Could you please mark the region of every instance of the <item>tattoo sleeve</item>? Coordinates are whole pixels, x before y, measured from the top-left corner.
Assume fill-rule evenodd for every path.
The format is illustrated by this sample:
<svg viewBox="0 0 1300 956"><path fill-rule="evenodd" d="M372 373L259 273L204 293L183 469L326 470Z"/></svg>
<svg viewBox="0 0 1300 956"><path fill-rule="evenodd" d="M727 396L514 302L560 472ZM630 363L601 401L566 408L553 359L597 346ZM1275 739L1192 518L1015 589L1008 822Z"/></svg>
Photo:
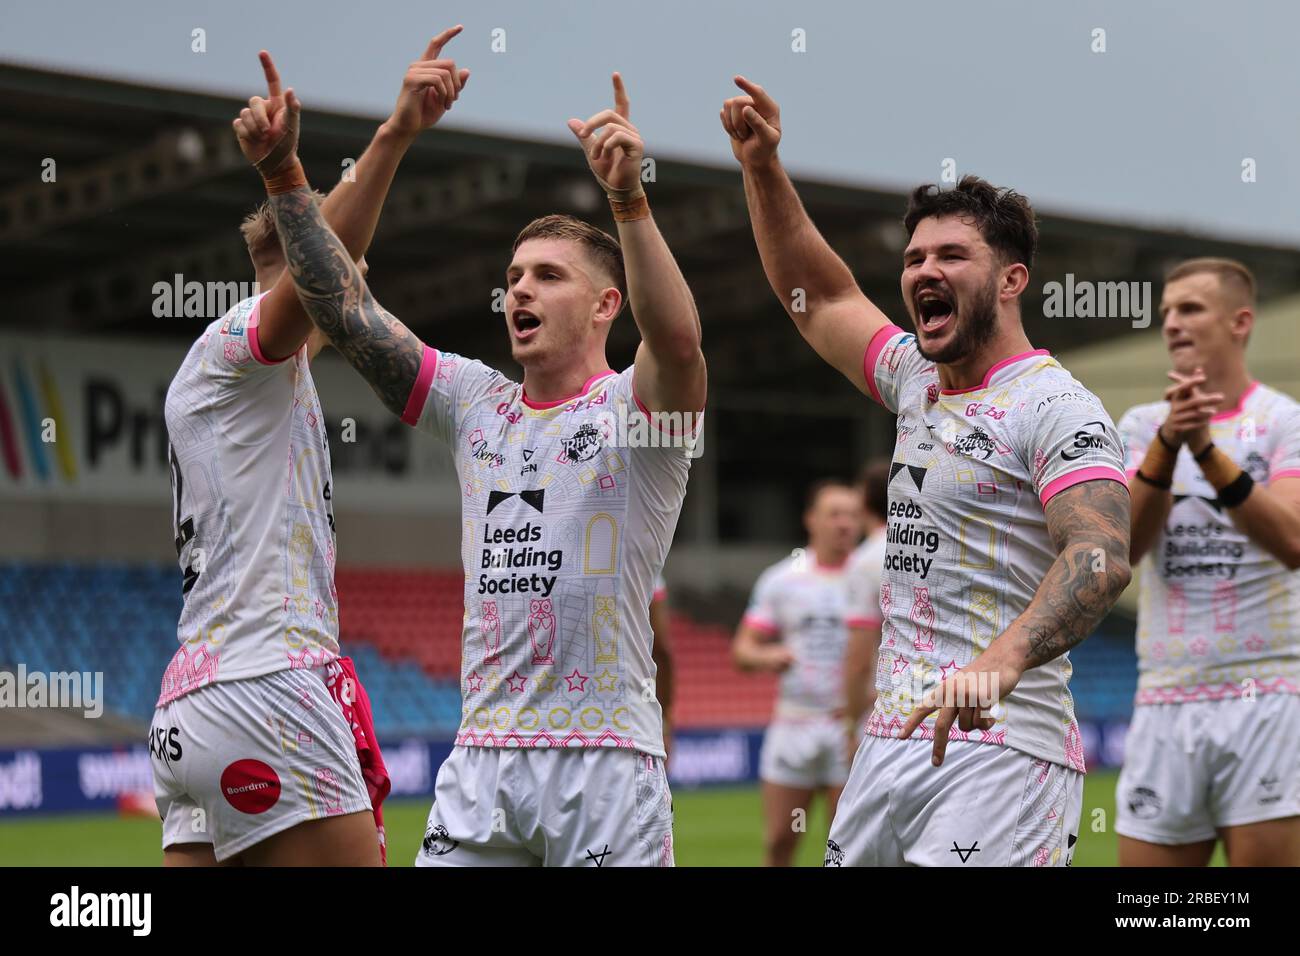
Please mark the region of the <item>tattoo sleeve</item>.
<svg viewBox="0 0 1300 956"><path fill-rule="evenodd" d="M1115 480L1091 480L1080 483L1054 496L1046 506L1047 527L1058 556L1045 576L1028 608L1017 622L1026 639L1025 668L1031 668L1049 662L1082 642L1111 608L1129 583L1130 502L1127 490Z"/></svg>
<svg viewBox="0 0 1300 956"><path fill-rule="evenodd" d="M423 354L423 345L419 338L375 301L343 244L326 224L307 186L270 198L288 269L306 313L354 368L364 376L385 406L400 417L417 378Z"/></svg>

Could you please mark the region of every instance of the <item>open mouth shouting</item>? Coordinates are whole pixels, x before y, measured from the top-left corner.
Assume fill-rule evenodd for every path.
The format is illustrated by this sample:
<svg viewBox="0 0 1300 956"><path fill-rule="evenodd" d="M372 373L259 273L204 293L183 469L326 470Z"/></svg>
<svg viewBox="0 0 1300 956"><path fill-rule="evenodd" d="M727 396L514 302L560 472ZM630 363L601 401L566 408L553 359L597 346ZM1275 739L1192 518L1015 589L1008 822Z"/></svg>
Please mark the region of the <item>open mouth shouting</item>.
<svg viewBox="0 0 1300 956"><path fill-rule="evenodd" d="M527 341L535 336L541 325L541 320L529 310L520 308L514 310L511 314L511 327L516 341L522 342Z"/></svg>
<svg viewBox="0 0 1300 956"><path fill-rule="evenodd" d="M930 335L940 334L955 317L955 304L951 296L943 290L928 287L916 294L916 311L918 331Z"/></svg>

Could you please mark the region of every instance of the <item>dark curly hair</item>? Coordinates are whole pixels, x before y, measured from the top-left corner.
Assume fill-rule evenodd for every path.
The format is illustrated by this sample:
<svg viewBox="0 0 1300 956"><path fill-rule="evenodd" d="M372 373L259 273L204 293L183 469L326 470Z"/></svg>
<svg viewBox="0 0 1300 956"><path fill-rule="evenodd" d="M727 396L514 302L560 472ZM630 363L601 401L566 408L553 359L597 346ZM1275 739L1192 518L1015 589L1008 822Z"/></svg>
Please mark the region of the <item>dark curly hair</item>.
<svg viewBox="0 0 1300 956"><path fill-rule="evenodd" d="M1021 263L1032 269L1038 241L1038 232L1032 207L1024 196L1009 188L1000 188L975 175L965 175L951 190L943 190L935 184L925 184L913 190L903 222L910 239L919 222L925 218L953 216L972 223L984 239L1006 264Z"/></svg>

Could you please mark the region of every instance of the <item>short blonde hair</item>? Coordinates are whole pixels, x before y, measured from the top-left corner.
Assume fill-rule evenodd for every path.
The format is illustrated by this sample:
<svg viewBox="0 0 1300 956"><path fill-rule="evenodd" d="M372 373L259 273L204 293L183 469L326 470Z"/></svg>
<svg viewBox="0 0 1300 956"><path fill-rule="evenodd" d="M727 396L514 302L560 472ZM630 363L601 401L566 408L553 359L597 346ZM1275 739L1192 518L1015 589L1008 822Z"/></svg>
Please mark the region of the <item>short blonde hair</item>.
<svg viewBox="0 0 1300 956"><path fill-rule="evenodd" d="M279 240L274 217L269 200L264 200L241 223L240 230L251 256L256 258L269 254L280 254ZM325 200L325 194L313 189L313 194L318 202Z"/></svg>
<svg viewBox="0 0 1300 956"><path fill-rule="evenodd" d="M1203 257L1183 261L1174 266L1165 274L1165 284L1193 275L1207 273L1214 275L1223 289L1230 293L1235 292L1247 307L1254 308L1256 300L1256 285L1254 277L1248 267L1238 261L1225 258Z"/></svg>

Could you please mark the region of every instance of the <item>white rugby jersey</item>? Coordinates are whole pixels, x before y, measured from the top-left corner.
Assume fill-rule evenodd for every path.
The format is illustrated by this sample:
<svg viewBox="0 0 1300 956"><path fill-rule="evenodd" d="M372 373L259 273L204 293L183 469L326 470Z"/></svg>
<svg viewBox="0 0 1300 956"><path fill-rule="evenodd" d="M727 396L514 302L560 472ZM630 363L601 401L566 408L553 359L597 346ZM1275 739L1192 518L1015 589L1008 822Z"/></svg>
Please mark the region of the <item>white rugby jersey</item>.
<svg viewBox="0 0 1300 956"><path fill-rule="evenodd" d="M868 346L864 367L871 394L897 416L897 443L890 471L887 544L880 598L884 620L878 670L878 700L868 724L868 733L895 737L926 690L972 661L1025 610L1056 556L1046 526L1044 507L1053 496L1079 482L1103 478L1125 483L1120 437L1100 402L1043 349L1014 356L992 365L979 386L957 390L941 389L936 367L919 354L914 335L892 325L879 330ZM965 732L954 726L949 738L1010 746L1040 759L1084 770L1083 750L1068 684L1071 670L1067 654L1025 672L1016 689L1002 701L1003 712L993 729ZM933 739L933 714L920 727L920 735Z"/></svg>
<svg viewBox="0 0 1300 956"><path fill-rule="evenodd" d="M330 458L322 412L304 347L287 359L269 363L259 350L255 332L261 296L241 301L206 329L192 346L169 387L165 405L173 494L175 543L183 576L184 604L178 627L179 648L163 675L159 705L212 682L245 679L292 668L319 666L338 656L337 594L334 587L335 541L331 501Z"/></svg>
<svg viewBox="0 0 1300 956"><path fill-rule="evenodd" d="M1167 522L1141 563L1137 640L1140 675L1136 704L1171 703L1230 698L1249 693L1300 693L1300 572L1291 572L1237 528L1217 502L1217 494L1185 447L1179 453L1173 477L1173 504ZM1300 477L1300 404L1281 392L1253 382L1236 408L1215 414L1210 423L1211 441L1262 485L1282 477ZM1118 426L1126 444L1129 476L1136 473L1168 412L1167 402L1132 407Z"/></svg>
<svg viewBox="0 0 1300 956"><path fill-rule="evenodd" d="M850 556L846 573L846 583L850 617L862 622L864 626L877 626L881 624L880 589L887 544L887 527L881 527L861 543Z"/></svg>
<svg viewBox="0 0 1300 956"><path fill-rule="evenodd" d="M779 638L792 654L795 662L780 675L774 717L778 719L828 715L844 707L843 666L849 626L868 623L865 618L853 618L849 612L846 565L831 567L820 565L810 551L791 555L764 571L757 581L743 620L759 631Z"/></svg>
<svg viewBox="0 0 1300 956"><path fill-rule="evenodd" d="M592 376L577 396L547 404L530 401L521 386L483 364L448 352L426 349L420 374L403 419L449 443L461 482L465 615L462 649L463 717L456 744L472 746L533 747L623 747L663 756L662 715L655 695L649 606L655 578L665 559L685 493L690 459L681 447L620 447L620 426L644 410L633 392L633 369Z"/></svg>

